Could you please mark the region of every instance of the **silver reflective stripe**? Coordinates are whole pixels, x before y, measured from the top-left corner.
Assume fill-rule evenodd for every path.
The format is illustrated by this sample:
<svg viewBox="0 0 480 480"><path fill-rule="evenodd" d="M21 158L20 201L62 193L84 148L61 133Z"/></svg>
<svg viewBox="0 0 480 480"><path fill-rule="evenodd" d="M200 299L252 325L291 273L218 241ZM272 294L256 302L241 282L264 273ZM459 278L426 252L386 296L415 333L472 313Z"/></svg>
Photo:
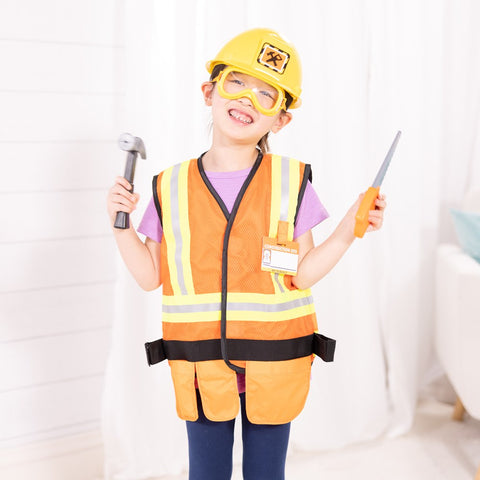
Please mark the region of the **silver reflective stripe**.
<svg viewBox="0 0 480 480"><path fill-rule="evenodd" d="M307 297L303 297L285 302L276 304L243 303L228 303L229 310L244 311L273 312L278 312L285 311L296 308L308 305L313 303L313 299L311 295Z"/></svg>
<svg viewBox="0 0 480 480"><path fill-rule="evenodd" d="M284 221L288 221L288 216L290 193L290 161L288 157L282 156L281 161L281 197L280 216L280 220Z"/></svg>
<svg viewBox="0 0 480 480"><path fill-rule="evenodd" d="M221 307L221 303L211 303L207 304L203 303L202 304L184 305L163 305L162 309L163 313L192 313L205 312L220 311Z"/></svg>
<svg viewBox="0 0 480 480"><path fill-rule="evenodd" d="M242 311L263 312L272 313L285 311L308 305L313 304L313 298L311 295L307 297L303 297L285 302L276 304L272 304L229 302L227 306L228 311ZM220 310L220 303L203 303L201 304L179 305L163 305L163 313L195 313L216 311Z"/></svg>
<svg viewBox="0 0 480 480"><path fill-rule="evenodd" d="M173 166L170 185L170 201L171 215L172 229L175 240L175 261L177 272L177 278L181 294L186 295L187 291L185 284L184 277L182 258L183 239L182 238L180 224L180 217L178 195L178 191L180 164Z"/></svg>
<svg viewBox="0 0 480 480"><path fill-rule="evenodd" d="M285 288L282 284L279 279L279 275L278 273L274 273L273 277L281 292L283 293L285 292Z"/></svg>

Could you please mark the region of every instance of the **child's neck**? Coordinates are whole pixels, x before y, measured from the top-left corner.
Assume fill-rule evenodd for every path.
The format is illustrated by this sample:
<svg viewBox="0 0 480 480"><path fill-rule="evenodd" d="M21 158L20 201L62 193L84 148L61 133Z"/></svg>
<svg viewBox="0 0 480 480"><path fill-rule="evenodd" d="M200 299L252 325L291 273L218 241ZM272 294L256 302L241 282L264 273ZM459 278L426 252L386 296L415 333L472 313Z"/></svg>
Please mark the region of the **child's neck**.
<svg viewBox="0 0 480 480"><path fill-rule="evenodd" d="M202 159L203 165L205 171L237 171L246 169L252 167L258 155L258 151L257 148L249 146L239 146L234 148L230 147L218 147L212 146L212 148L206 152Z"/></svg>

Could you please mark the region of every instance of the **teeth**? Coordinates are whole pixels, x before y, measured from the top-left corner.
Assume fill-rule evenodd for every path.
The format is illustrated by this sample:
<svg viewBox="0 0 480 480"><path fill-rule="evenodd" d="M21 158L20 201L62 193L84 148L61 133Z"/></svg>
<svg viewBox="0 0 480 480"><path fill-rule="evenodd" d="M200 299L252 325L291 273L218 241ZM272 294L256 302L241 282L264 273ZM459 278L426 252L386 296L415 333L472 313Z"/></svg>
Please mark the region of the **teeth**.
<svg viewBox="0 0 480 480"><path fill-rule="evenodd" d="M239 112L235 111L231 111L229 112L232 117L240 121L245 124L250 124L252 123L252 119L247 116L243 115Z"/></svg>

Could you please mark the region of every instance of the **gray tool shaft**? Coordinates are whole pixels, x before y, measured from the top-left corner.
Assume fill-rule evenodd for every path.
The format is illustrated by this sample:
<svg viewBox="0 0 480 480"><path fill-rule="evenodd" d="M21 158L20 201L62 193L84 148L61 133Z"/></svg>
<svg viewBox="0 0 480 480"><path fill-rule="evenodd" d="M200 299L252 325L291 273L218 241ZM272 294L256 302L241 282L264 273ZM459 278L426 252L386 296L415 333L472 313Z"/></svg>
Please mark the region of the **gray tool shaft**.
<svg viewBox="0 0 480 480"><path fill-rule="evenodd" d="M389 166L399 140L402 131L398 131L392 144L373 182L372 187L377 188L375 187L380 187L382 183Z"/></svg>
<svg viewBox="0 0 480 480"><path fill-rule="evenodd" d="M136 163L137 156L137 152L132 151L128 151L127 158L125 168L124 177L128 182L132 184L134 180Z"/></svg>

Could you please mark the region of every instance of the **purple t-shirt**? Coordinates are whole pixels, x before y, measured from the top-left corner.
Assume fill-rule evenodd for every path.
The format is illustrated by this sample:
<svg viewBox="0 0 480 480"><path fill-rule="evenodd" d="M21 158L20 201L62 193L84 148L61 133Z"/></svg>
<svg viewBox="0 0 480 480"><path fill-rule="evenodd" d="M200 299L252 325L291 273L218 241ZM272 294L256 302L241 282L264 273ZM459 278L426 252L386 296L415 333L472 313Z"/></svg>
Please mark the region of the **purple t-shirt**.
<svg viewBox="0 0 480 480"><path fill-rule="evenodd" d="M320 201L310 182L308 182L305 191L298 213L296 224L294 228L294 239L316 226L329 216L327 211ZM231 211L238 193L249 173L251 168L243 170L230 172L205 172L210 182L218 194L222 199L229 212ZM152 197L146 209L137 231L154 240L160 242L162 238L163 232L154 202ZM237 374L237 382L239 394L245 392L245 375L241 374Z"/></svg>

